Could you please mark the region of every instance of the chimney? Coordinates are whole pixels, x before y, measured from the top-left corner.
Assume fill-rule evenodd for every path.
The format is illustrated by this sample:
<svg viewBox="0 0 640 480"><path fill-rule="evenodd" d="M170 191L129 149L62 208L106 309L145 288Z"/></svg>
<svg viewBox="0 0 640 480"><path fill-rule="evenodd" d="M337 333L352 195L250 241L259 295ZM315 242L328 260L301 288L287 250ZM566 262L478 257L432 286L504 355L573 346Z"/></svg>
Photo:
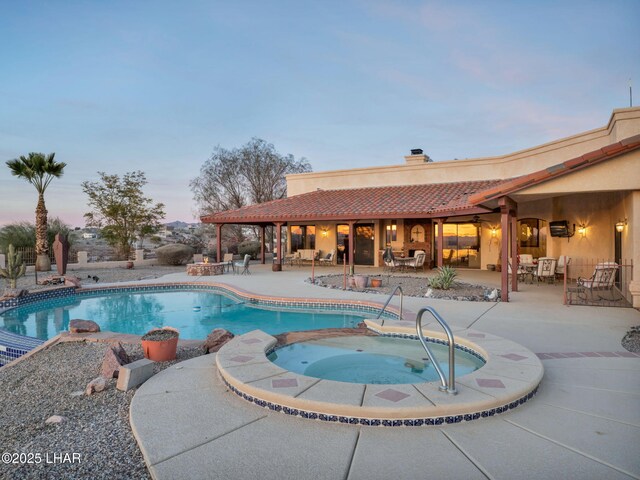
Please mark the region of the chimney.
<svg viewBox="0 0 640 480"><path fill-rule="evenodd" d="M423 153L423 150L418 148L419 149L411 149L411 155L404 156L406 163L412 165L425 163L432 162L429 156Z"/></svg>

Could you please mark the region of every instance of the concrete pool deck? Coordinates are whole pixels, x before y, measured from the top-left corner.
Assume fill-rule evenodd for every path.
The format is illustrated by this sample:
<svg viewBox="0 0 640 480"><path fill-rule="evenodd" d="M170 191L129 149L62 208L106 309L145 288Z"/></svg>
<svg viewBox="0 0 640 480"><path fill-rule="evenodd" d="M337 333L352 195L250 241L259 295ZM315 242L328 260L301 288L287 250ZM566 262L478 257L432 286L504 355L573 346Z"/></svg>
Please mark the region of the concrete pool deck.
<svg viewBox="0 0 640 480"><path fill-rule="evenodd" d="M562 306L561 287L524 285L509 303L460 302L405 297L405 307L415 311L430 304L452 325L498 335L517 342L538 354L546 370L536 396L522 406L497 416L452 425L420 427L374 427L334 424L292 417L247 403L228 390L218 374L215 355L208 355L183 362L158 374L140 387L131 404L131 424L154 479L187 478L333 479L500 478L568 478L591 479L640 478L640 460L637 451L640 440L640 356L624 351L619 342L629 328L640 323L640 314L634 309L570 306ZM226 275L202 278L264 295L347 299L385 301L383 296L316 287L303 281L310 273L298 268L274 274L268 266L251 266L252 276ZM500 280L493 272L461 272L462 279L489 285ZM159 280L163 282L194 281L185 274L171 274Z"/></svg>

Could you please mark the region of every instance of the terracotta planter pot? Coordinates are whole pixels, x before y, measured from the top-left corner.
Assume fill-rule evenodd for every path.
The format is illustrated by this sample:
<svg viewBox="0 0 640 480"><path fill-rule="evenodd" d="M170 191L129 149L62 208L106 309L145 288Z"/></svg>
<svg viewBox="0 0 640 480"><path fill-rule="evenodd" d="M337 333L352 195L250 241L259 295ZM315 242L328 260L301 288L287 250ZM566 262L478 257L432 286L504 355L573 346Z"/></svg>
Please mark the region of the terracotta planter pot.
<svg viewBox="0 0 640 480"><path fill-rule="evenodd" d="M381 287L382 283L382 279L380 279L374 278L370 280L370 286L373 288L377 288Z"/></svg>
<svg viewBox="0 0 640 480"><path fill-rule="evenodd" d="M176 356L177 348L179 337L176 335L175 337L164 340L141 340L141 344L145 358L155 361L161 362L175 360ZM168 328L164 330L171 330L177 332L176 330ZM161 331L164 329L159 329L156 331Z"/></svg>

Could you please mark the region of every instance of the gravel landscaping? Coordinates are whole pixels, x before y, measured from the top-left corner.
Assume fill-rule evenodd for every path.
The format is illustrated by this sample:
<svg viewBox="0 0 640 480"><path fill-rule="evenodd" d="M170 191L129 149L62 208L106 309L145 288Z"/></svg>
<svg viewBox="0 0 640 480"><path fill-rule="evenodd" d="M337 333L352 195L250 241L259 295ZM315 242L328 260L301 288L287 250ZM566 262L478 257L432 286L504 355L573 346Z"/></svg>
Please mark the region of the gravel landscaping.
<svg viewBox="0 0 640 480"><path fill-rule="evenodd" d="M75 276L79 278L83 287L89 287L109 283L144 280L158 278L168 274L185 272L185 266L140 266L132 269L120 268L86 269L74 271L70 269L66 274L70 276ZM35 276L33 272L29 272L26 276L20 278L17 283L17 287L31 291L51 287L47 285L36 285L35 280ZM38 272L38 279L41 280L47 276L57 274L53 272L46 274L42 272Z"/></svg>
<svg viewBox="0 0 640 480"><path fill-rule="evenodd" d="M640 324L639 326L635 326L630 329L622 340L621 345L628 351L636 353L640 353Z"/></svg>
<svg viewBox="0 0 640 480"><path fill-rule="evenodd" d="M388 295L398 285L400 284L404 295L409 296L465 301L500 301L500 290L490 287L459 282L454 282L453 286L447 290L434 289L429 287L427 278L421 277L380 275L369 278L379 278L383 281L380 287L368 287L364 289L358 289L354 287L347 287L347 290ZM343 289L343 275L338 275L315 276L315 285L327 288ZM310 283L312 279L306 279Z"/></svg>
<svg viewBox="0 0 640 480"><path fill-rule="evenodd" d="M108 379L106 390L88 396L83 393L87 384L98 376L107 344L91 342L63 342L55 345L11 366L0 369L0 423L3 453L31 454L32 463L19 462L15 464L2 462L0 466L0 478L40 479L45 478L73 478L146 479L150 478L141 453L132 434L129 422L129 406L135 391L122 392L115 389L116 379ZM179 347L177 361L157 363L154 368L159 371L173 364L202 354L201 347ZM132 361L143 358L142 350L138 344L123 344ZM62 423L46 424L45 420L55 415L63 417ZM54 455L69 454L69 462L54 462ZM79 461L71 463L74 454L78 454Z"/></svg>

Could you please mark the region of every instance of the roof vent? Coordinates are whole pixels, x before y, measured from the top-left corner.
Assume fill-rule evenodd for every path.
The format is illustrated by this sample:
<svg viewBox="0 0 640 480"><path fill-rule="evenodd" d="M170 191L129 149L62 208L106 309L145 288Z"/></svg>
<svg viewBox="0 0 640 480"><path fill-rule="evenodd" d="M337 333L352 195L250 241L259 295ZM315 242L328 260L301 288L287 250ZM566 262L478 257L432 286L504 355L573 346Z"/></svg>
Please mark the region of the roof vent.
<svg viewBox="0 0 640 480"><path fill-rule="evenodd" d="M419 148L417 149L411 149L411 155L419 155L423 154L423 150Z"/></svg>

